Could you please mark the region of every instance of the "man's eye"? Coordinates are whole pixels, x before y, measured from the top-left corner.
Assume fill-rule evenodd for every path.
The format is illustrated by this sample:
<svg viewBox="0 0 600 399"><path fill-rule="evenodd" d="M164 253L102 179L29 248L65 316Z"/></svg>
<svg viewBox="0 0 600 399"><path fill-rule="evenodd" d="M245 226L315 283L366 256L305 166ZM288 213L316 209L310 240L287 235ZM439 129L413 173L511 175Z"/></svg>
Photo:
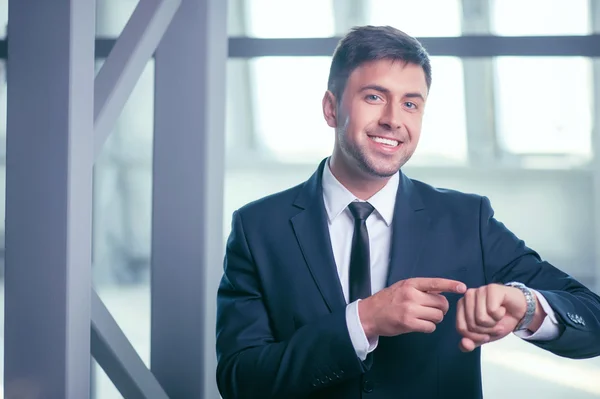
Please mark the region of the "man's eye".
<svg viewBox="0 0 600 399"><path fill-rule="evenodd" d="M414 103L410 102L405 102L405 104L408 108L413 109L417 107L418 106Z"/></svg>
<svg viewBox="0 0 600 399"><path fill-rule="evenodd" d="M371 94L366 96L366 99L370 101L376 101L380 100L380 97L379 96L374 94Z"/></svg>

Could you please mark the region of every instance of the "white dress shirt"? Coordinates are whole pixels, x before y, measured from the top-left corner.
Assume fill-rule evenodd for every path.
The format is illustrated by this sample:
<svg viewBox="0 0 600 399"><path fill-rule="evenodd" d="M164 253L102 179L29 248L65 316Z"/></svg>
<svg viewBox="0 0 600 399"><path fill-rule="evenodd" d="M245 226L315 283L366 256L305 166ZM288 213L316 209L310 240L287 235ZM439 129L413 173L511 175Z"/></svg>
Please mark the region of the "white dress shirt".
<svg viewBox="0 0 600 399"><path fill-rule="evenodd" d="M328 218L328 224L333 253L345 299L349 302L349 271L352 237L354 229L354 219L348 208L349 204L354 201L360 201L337 180L331 172L327 161L322 178L324 202ZM399 186L399 173L395 173L381 190L372 196L368 201L376 210L366 219L366 224L369 235L370 251L371 291L374 294L385 288L389 265L389 256L391 247L392 231L392 222L397 191ZM359 358L364 361L369 353L375 349L378 342L378 337L371 342L367 338L361 323L358 311L358 301L354 301L346 306L346 321L352 343ZM558 325L555 315L548 303L542 295L534 290L542 307L548 315L536 333L522 332L514 333L520 338L532 340L550 340L558 336L559 332Z"/></svg>

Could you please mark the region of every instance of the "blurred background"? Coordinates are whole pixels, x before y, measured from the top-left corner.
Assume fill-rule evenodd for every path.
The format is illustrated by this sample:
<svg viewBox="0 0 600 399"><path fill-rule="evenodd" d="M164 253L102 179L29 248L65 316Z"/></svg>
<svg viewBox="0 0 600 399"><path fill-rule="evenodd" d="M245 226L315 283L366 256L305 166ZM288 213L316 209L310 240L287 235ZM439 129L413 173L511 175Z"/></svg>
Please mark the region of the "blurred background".
<svg viewBox="0 0 600 399"><path fill-rule="evenodd" d="M462 58L433 56L433 82L420 145L404 173L433 185L488 195L499 219L542 256L598 292L600 287L600 182L598 111L600 66L597 59L581 57L527 57ZM229 58L227 73L226 157L223 243L229 232L232 211L248 202L301 182L312 174L318 162L332 151L333 135L321 116L321 98L326 87L330 56ZM600 0L582 0L229 0L228 30L231 37L286 38L330 37L343 35L351 26L364 24L391 25L419 38L487 34L506 36L588 35L600 32ZM154 66L150 60L95 166L93 269L96 290L142 358L148 365L150 346L150 302L149 271L151 211ZM485 398L600 398L600 359L573 361L550 355L512 336L483 348ZM137 0L97 0L97 37L117 38L135 8ZM6 77L2 63L0 73L0 239L3 243L6 103ZM121 398L99 367L95 367L93 389L97 399ZM0 0L0 26L7 26L7 0ZM219 273L223 265L214 264L214 273Z"/></svg>

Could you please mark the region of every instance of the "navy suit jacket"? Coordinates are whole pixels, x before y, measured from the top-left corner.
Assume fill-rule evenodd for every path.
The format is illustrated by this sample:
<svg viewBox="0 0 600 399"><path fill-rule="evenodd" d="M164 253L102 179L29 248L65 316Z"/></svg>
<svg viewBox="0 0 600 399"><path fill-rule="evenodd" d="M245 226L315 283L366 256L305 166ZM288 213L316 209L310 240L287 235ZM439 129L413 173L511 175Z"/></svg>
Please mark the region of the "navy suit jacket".
<svg viewBox="0 0 600 399"><path fill-rule="evenodd" d="M217 383L223 399L268 398L478 398L482 397L480 349L464 354L459 349L460 336L455 327L457 294L446 294L451 308L433 334L411 333L393 337L380 337L378 347L363 362L357 357L348 333L345 316L346 305L337 273L330 241L322 193L321 174L326 162L322 162L315 174L303 184L246 205L234 213L224 261L224 273L218 290L217 307ZM495 218L488 198L447 190L441 190L408 178L401 173L394 214L392 244L387 285L413 277L442 277L463 281L470 289L492 283L521 282L541 292L554 310L560 325L561 335L553 341L531 343L561 356L572 358L594 357L600 354L600 298L571 277L544 261Z"/></svg>

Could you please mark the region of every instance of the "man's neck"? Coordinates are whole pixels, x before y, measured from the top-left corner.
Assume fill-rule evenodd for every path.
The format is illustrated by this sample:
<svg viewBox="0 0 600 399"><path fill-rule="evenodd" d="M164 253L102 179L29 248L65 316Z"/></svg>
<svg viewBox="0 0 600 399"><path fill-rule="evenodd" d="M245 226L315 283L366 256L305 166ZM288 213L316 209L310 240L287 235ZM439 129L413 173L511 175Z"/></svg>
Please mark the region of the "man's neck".
<svg viewBox="0 0 600 399"><path fill-rule="evenodd" d="M340 164L332 157L326 166L329 167L332 174L344 187L360 200L366 201L382 189L386 185L390 178L378 178L371 176L367 176L363 171L350 172L350 168Z"/></svg>

